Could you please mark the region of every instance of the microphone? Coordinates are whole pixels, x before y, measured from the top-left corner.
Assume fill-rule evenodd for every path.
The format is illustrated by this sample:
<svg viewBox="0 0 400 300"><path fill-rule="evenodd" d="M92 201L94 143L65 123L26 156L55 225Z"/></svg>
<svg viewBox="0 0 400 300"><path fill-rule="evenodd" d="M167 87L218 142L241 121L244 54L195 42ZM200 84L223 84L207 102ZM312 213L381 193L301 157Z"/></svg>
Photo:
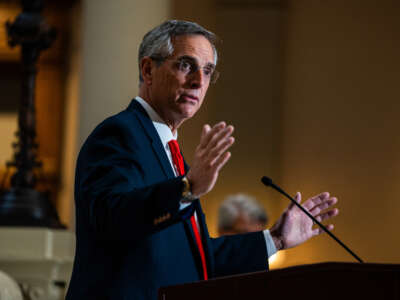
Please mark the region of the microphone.
<svg viewBox="0 0 400 300"><path fill-rule="evenodd" d="M269 186L276 190L280 193L287 197L290 201L303 211L310 219L322 229L332 238L338 243L349 253L357 260L361 263L364 261L360 258L342 242L332 233L321 223L314 218L305 208L296 201L289 195L278 186L277 185L273 183L272 179L266 176L262 176L261 180L264 185L268 187Z"/></svg>

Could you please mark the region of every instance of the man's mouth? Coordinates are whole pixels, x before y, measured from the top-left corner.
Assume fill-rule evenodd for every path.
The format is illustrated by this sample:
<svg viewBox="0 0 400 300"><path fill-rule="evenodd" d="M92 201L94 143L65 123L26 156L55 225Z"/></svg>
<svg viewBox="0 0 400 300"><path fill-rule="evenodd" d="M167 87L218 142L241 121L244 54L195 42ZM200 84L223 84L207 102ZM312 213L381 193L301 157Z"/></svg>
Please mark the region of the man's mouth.
<svg viewBox="0 0 400 300"><path fill-rule="evenodd" d="M199 100L200 99L196 96L188 94L182 94L182 96L181 96L184 100L189 101L193 102L192 101L198 102Z"/></svg>

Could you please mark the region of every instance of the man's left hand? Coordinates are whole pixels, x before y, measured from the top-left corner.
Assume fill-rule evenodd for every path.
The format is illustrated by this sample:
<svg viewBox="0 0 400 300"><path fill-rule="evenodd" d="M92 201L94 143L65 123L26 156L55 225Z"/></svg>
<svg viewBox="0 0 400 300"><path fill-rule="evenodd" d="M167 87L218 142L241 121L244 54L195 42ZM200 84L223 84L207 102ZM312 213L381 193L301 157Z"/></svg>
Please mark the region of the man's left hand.
<svg viewBox="0 0 400 300"><path fill-rule="evenodd" d="M313 228L313 221L302 211L295 204L291 203L275 224L270 230L271 235L274 241L277 250L280 250L294 247L306 241L312 237L320 234L324 231L320 228ZM330 197L329 192L324 192L305 201L302 205L306 210L320 222L338 215L339 211L337 208L330 208L337 203L337 197ZM298 191L294 199L300 204L301 202L301 195ZM329 231L335 227L330 223L327 227Z"/></svg>

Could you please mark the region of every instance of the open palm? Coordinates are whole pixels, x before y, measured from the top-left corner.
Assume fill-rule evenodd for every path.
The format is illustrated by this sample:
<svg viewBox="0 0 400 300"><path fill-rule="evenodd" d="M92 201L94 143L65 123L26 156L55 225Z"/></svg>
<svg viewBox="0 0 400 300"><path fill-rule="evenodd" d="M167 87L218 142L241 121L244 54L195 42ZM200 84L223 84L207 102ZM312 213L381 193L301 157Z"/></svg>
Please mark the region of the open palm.
<svg viewBox="0 0 400 300"><path fill-rule="evenodd" d="M271 235L274 239L278 249L285 249L294 247L323 232L323 230L319 228L313 228L313 223L311 219L294 204L292 202L271 229L270 228ZM320 222L335 216L339 213L338 208L330 208L337 203L337 197L330 197L329 192L324 192L305 201L302 205L306 210ZM301 203L301 195L298 191L294 199L299 203ZM327 227L330 231L335 227L331 223Z"/></svg>

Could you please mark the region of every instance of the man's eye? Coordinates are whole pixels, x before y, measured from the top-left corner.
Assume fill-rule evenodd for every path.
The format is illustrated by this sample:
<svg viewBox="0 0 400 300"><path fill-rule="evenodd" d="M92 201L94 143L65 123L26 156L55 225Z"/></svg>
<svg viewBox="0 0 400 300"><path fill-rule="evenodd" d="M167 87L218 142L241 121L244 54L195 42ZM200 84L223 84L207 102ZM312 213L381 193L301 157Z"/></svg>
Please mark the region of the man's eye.
<svg viewBox="0 0 400 300"><path fill-rule="evenodd" d="M209 76L211 76L213 72L214 71L210 68L205 68L204 71L204 75Z"/></svg>
<svg viewBox="0 0 400 300"><path fill-rule="evenodd" d="M190 71L191 69L191 64L189 62L185 61L180 61L179 68L182 71Z"/></svg>

